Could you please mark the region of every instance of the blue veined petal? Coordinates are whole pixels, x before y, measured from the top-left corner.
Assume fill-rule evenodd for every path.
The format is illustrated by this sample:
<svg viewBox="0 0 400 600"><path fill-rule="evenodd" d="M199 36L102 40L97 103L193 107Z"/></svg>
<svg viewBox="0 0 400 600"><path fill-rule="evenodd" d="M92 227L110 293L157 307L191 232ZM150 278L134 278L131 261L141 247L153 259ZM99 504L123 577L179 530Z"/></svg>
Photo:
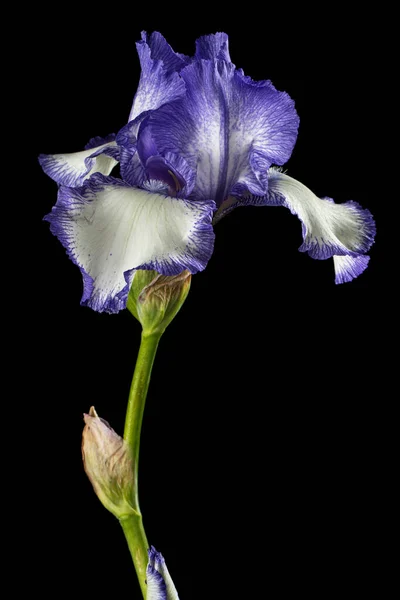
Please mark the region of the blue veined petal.
<svg viewBox="0 0 400 600"><path fill-rule="evenodd" d="M286 93L278 92L269 81L253 82L227 61L196 60L180 72L186 86L186 96L179 101L167 104L149 115L148 121L153 139L160 155L171 152L185 157L190 166L197 172L195 187L191 196L197 199L213 198L218 206L231 195L240 197L247 193L261 196L266 194L268 183L267 170L273 164L282 165L290 156L297 137L298 120L293 101Z"/></svg>
<svg viewBox="0 0 400 600"><path fill-rule="evenodd" d="M138 87L129 116L129 122L134 120L143 113L156 109L166 103L180 98L185 92L185 85L178 73L187 63L187 58L175 53L160 33L155 32L148 38L147 34L143 32L141 41L137 42L136 46L142 70Z"/></svg>
<svg viewBox="0 0 400 600"><path fill-rule="evenodd" d="M229 39L227 33L217 32L216 34L206 35L201 37L196 40L196 51L195 58L198 59L224 60L228 62L231 62L229 51Z"/></svg>
<svg viewBox="0 0 400 600"><path fill-rule="evenodd" d="M185 85L178 73L188 62L189 58L174 52L161 33L155 32L148 36L146 32L142 32L142 39L136 45L142 70L138 88L134 98L127 125L120 130L117 137L117 142L121 149L121 176L132 185L138 185L144 176L144 170L137 153L137 136L140 125L153 110L157 109L166 103L174 101L182 97L185 93Z"/></svg>
<svg viewBox="0 0 400 600"><path fill-rule="evenodd" d="M158 153L157 148L151 134L151 128L147 126L148 119L145 119L140 128L137 147L137 157L138 161L132 161L133 170L124 169L124 179L132 185L138 185L140 188L147 180L157 180L162 181L169 186L171 195L176 195L188 198L195 185L196 175L194 171L182 156L169 152L162 156Z"/></svg>
<svg viewBox="0 0 400 600"><path fill-rule="evenodd" d="M135 145L135 153L133 154L123 146L121 146L121 173L124 180L131 185L141 187L147 185L148 180L156 180L164 182L169 187L171 195L188 198L194 187L196 175L194 171L182 156L167 151L163 157L159 153L152 136L151 129L148 125L149 117L147 116L140 125L138 139ZM121 143L126 144L121 135Z"/></svg>
<svg viewBox="0 0 400 600"><path fill-rule="evenodd" d="M115 313L124 308L134 272L138 269L153 269L164 275L178 274L187 268L192 274L204 269L213 251L214 235L211 223L212 215L215 205L211 200L200 203L171 197L128 186L120 180L95 174L80 188L60 188L57 202L46 219L51 223L51 231L60 239L72 261L80 267L84 281L84 290L81 303L101 312Z"/></svg>
<svg viewBox="0 0 400 600"><path fill-rule="evenodd" d="M178 594L171 577L166 566L165 561L161 553L157 552L153 546L148 552L149 554L149 561L146 573L147 581L147 600L179 600Z"/></svg>
<svg viewBox="0 0 400 600"><path fill-rule="evenodd" d="M358 203L351 201L341 204L337 204L330 198L319 199L314 193L301 183L276 169L269 169L269 188L268 195L265 199L265 203L285 206L302 221L303 243L299 250L307 253L314 259L325 259L333 257L337 284L350 281L362 273L368 265L369 257L364 255L370 248L374 241L376 230L374 220L369 210L362 208Z"/></svg>
<svg viewBox="0 0 400 600"><path fill-rule="evenodd" d="M83 151L71 153L48 155L43 154L39 156L39 162L46 174L59 184L71 187L81 186L85 180L93 174L97 172L108 176L119 160L119 150L115 141L115 134L111 134L105 138L97 137L90 140Z"/></svg>
<svg viewBox="0 0 400 600"><path fill-rule="evenodd" d="M124 167L122 171L124 181L133 186L149 188L149 183L152 181L164 182L168 187L170 195L184 198L188 198L194 188L196 175L194 171L183 157L169 152L162 156L158 154L152 155L142 161L139 152L127 157L123 148L121 148L121 156L125 158Z"/></svg>
<svg viewBox="0 0 400 600"><path fill-rule="evenodd" d="M149 37L146 32L142 32L141 36L143 41L148 44L151 51L151 56L153 60L162 60L166 73L169 74L175 72L179 72L191 61L190 57L175 52L159 31L155 31Z"/></svg>

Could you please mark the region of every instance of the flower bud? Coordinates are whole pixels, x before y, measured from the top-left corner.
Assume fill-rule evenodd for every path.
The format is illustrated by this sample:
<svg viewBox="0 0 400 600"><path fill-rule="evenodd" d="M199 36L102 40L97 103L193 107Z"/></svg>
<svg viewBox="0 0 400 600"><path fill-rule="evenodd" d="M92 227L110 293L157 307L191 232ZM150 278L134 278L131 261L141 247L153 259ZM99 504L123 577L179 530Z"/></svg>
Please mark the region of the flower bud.
<svg viewBox="0 0 400 600"><path fill-rule="evenodd" d="M186 270L179 274L174 276L165 276L153 271L138 270L135 274L128 297L127 306L128 310L138 319L142 326L144 333L148 335L154 333L163 333L166 328L173 319L183 304L188 294L190 288L191 276L190 272Z"/></svg>
<svg viewBox="0 0 400 600"><path fill-rule="evenodd" d="M161 553L157 552L155 548L152 545L148 552L149 560L146 572L147 578L147 600L155 600L159 599L172 600L179 600L178 594L172 579L169 573L163 557Z"/></svg>
<svg viewBox="0 0 400 600"><path fill-rule="evenodd" d="M98 417L94 407L91 407L89 413L84 415L85 425L82 438L82 453L85 471L91 482L96 494L104 506L118 518L123 516L137 513L134 508L133 491L133 462L130 447L109 425L106 421Z"/></svg>

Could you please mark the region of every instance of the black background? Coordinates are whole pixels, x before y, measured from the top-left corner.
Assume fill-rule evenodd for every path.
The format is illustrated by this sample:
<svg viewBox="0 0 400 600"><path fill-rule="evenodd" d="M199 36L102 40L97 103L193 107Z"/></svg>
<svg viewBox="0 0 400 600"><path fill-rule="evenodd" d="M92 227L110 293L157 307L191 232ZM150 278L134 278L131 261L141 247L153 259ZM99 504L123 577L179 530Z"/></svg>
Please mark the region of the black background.
<svg viewBox="0 0 400 600"><path fill-rule="evenodd" d="M119 524L98 502L83 471L80 452L82 415L92 405L121 434L128 391L139 343L140 327L127 311L112 317L80 307L81 275L42 219L56 201L56 185L39 170L37 154L80 151L91 137L118 131L126 122L140 72L135 46L142 29L161 31L176 51L192 54L197 36L221 30L229 33L232 60L254 79L270 79L294 98L301 122L297 145L286 169L321 196L328 195L340 203L353 198L376 216L378 232L367 271L353 283L335 287L332 261L316 261L296 250L301 244L301 224L290 212L280 208L240 208L217 225L215 252L205 271L195 276L186 304L161 341L146 406L141 447L140 482L141 506L149 541L164 554L182 600L213 598L285 598L299 592L315 598L384 586L380 564L386 543L390 438L386 433L392 400L385 386L392 367L385 360L384 334L391 328L383 245L383 201L380 184L382 114L390 110L380 92L378 72L381 27L372 13L352 14L348 10L294 11L287 6L271 7L261 16L251 6L216 17L214 6L148 8L96 7L84 17L81 7L53 14L38 8L25 15L27 35L24 39L31 115L23 124L34 191L24 204L29 242L29 267L25 271L30 334L24 357L32 372L30 387L34 399L22 424L24 447L31 449L23 463L24 500L29 508L32 543L41 545L30 561L30 585L45 597L79 594L102 598L123 593L133 600L141 597Z"/></svg>

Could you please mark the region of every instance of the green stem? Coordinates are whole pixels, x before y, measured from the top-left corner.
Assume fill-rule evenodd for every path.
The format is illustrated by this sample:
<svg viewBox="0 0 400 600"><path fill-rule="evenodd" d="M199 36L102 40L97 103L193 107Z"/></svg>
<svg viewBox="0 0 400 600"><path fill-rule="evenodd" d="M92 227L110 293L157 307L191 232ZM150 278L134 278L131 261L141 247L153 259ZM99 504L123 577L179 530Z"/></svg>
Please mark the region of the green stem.
<svg viewBox="0 0 400 600"><path fill-rule="evenodd" d="M146 575L146 571L148 560L148 555L147 550L149 546L147 540L143 525L141 513L137 516L131 516L122 518L119 520L126 538L139 582L143 597L145 600L147 594Z"/></svg>
<svg viewBox="0 0 400 600"><path fill-rule="evenodd" d="M153 365L161 333L146 335L142 333L141 342L130 390L125 423L124 438L131 448L133 460L134 480L133 486L134 494L133 499L134 503L133 507L138 514L122 518L120 520L136 570L143 596L146 599L146 571L148 560L148 555L147 551L149 547L143 525L139 506L138 487L138 470L141 428L145 403Z"/></svg>

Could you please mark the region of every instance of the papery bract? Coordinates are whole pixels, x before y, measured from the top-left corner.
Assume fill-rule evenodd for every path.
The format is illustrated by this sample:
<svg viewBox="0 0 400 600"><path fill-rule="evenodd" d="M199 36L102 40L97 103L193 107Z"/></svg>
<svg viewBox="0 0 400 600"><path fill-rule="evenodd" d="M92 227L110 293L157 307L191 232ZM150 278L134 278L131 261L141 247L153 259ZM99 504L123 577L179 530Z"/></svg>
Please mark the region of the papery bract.
<svg viewBox="0 0 400 600"><path fill-rule="evenodd" d="M92 406L89 413L84 415L85 426L82 437L82 454L85 471L93 487L96 494L104 506L118 518L130 515L138 515L134 507L133 493L134 469L131 450L127 443L110 427L108 423L99 417Z"/></svg>

